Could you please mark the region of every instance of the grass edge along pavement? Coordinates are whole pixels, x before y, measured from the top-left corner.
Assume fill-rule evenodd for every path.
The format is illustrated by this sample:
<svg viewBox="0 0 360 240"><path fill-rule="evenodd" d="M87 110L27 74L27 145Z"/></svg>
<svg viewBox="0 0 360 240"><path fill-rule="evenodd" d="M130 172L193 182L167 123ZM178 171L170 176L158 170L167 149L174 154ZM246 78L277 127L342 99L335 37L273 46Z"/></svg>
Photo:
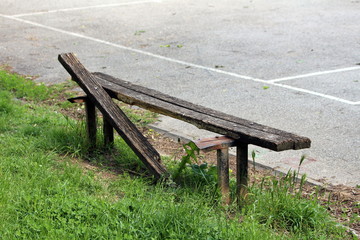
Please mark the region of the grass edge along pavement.
<svg viewBox="0 0 360 240"><path fill-rule="evenodd" d="M85 133L83 123L60 114L60 107L42 103L50 99L56 88L35 84L29 79L0 70L0 239L35 239L40 238L51 239L241 239L354 239L345 229L337 224L324 209L314 200L303 199L298 191L287 192L293 185L291 173L282 180L271 178L264 179L259 185L250 186L247 204L240 210L234 205L222 208L216 186L215 176L207 165L188 164L180 175L181 183L176 185L167 182L153 186L148 178L130 176L127 172L110 179L99 177L98 171L106 172L104 161L109 159L120 167L129 168L135 172L141 172L146 176L142 164L118 136L115 141L115 149L112 155L94 154L89 156L86 151ZM100 167L96 170L84 170L74 163L74 159L97 161ZM165 163L171 171L176 171L178 163L165 158Z"/></svg>

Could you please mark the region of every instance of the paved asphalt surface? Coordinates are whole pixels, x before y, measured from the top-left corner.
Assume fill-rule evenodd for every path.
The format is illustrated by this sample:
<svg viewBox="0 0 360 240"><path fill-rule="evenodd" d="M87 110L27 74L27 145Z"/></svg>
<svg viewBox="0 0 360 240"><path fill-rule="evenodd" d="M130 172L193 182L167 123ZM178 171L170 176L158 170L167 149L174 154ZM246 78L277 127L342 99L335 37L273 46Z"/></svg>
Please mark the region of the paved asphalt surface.
<svg viewBox="0 0 360 240"><path fill-rule="evenodd" d="M37 80L50 84L64 81L70 77L57 61L57 54L64 52L74 52L90 71L101 71L186 100L266 125L309 137L312 141L312 147L306 150L278 152L257 148L257 162L282 171L297 167L302 153L308 156L301 169L312 179L353 186L360 185L360 0L274 0L208 0L146 0L142 1L124 0L80 0L76 1L16 0L0 0L0 64L10 65L19 73L40 76ZM202 133L165 117L157 127L190 138L198 138Z"/></svg>

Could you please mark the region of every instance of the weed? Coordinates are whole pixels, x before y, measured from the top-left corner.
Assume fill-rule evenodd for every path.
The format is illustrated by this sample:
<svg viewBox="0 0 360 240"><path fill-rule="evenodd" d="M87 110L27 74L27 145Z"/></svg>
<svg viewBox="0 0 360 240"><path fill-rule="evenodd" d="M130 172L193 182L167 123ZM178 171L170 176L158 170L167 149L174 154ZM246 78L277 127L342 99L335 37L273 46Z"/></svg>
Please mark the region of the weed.
<svg viewBox="0 0 360 240"><path fill-rule="evenodd" d="M179 166L177 170L173 175L173 179L177 179L186 166L186 164L192 164L192 161L197 162L197 154L199 154L199 150L197 146L192 142L190 142L188 143L183 145L183 147L186 153L187 154L183 156L179 164Z"/></svg>

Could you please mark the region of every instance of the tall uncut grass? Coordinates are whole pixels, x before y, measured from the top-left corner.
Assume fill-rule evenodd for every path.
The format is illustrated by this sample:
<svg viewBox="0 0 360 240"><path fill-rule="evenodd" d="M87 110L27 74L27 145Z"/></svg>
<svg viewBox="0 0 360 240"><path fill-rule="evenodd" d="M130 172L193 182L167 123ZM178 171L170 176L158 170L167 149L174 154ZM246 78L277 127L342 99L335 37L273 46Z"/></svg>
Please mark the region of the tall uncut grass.
<svg viewBox="0 0 360 240"><path fill-rule="evenodd" d="M49 97L50 92L43 86L36 85L16 75L0 70L0 239L352 239L330 217L324 209L315 202L302 199L299 194L288 192L291 176L279 181L272 178L264 179L263 183L249 188L249 195L246 205L240 210L235 204L228 207L222 207L220 201L214 178L203 179L211 170L199 177L196 167L187 167L182 174L182 185L176 185L166 182L155 185L147 178L131 176L125 173L112 178L101 178L101 171L108 171L100 167L93 170L84 170L74 163L74 158L107 161L105 156L96 153L89 157L85 140L83 124L60 114L56 107L43 106L38 102ZM116 142L117 155L111 158L121 166L128 163L143 169L142 164L118 136ZM174 163L166 160L170 169L174 167ZM23 102L24 97L29 101Z"/></svg>

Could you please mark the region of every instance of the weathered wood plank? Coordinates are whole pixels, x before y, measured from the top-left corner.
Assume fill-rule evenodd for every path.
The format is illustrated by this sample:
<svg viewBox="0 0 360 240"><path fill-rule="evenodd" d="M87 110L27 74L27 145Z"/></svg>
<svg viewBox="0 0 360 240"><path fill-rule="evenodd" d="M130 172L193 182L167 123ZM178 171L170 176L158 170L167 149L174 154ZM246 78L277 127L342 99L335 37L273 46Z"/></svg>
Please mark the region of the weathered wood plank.
<svg viewBox="0 0 360 240"><path fill-rule="evenodd" d="M237 147L236 160L236 167L237 173L236 171L237 185L237 195L238 201L239 201L245 197L247 192L248 180L248 145L243 143L239 143ZM239 204L241 204L240 201Z"/></svg>
<svg viewBox="0 0 360 240"><path fill-rule="evenodd" d="M226 136L217 136L215 137L205 138L193 141L198 148L203 151L206 152L214 150L222 149L232 147L236 145L236 140L232 138L230 138Z"/></svg>
<svg viewBox="0 0 360 240"><path fill-rule="evenodd" d="M89 143L90 147L89 145L90 150L92 150L97 147L96 146L97 125L96 112L96 108L94 104L87 98L86 97L85 102L86 120L87 134Z"/></svg>
<svg viewBox="0 0 360 240"><path fill-rule="evenodd" d="M75 97L67 99L69 102L74 103L85 103L86 121L86 126L87 134L89 145L90 150L96 148L97 123L96 112L96 108L94 104L93 104L87 96L77 96L79 97Z"/></svg>
<svg viewBox="0 0 360 240"><path fill-rule="evenodd" d="M230 149L227 148L223 149L218 149L217 152L217 161L218 179L218 183L222 196L222 201L224 205L229 205L231 201L230 196L229 172L229 150Z"/></svg>
<svg viewBox="0 0 360 240"><path fill-rule="evenodd" d="M77 96L79 97L75 97L67 99L69 102L74 103L85 103L87 99L87 96Z"/></svg>
<svg viewBox="0 0 360 240"><path fill-rule="evenodd" d="M182 100L162 93L155 90L150 89L130 83L120 79L101 73L93 73L98 77L101 84L105 89L112 91L115 93L120 93L118 86L134 91L138 95L142 95L151 97L172 105L178 107L190 110L196 115L198 113L213 117L217 119L224 120L237 125L241 125L245 127L257 130L263 133L268 133L272 135L278 135L283 137L284 141L282 144L282 149L271 149L278 151L290 149L299 149L306 148L310 147L311 142L310 139L277 129L269 127L259 124L211 109ZM127 96L126 100L131 104L135 104L138 105L139 103L135 101L131 102L131 96ZM156 110L153 105L152 110ZM121 97L125 99L126 95ZM222 134L230 136L230 135L222 133ZM147 108L143 105L142 107Z"/></svg>
<svg viewBox="0 0 360 240"><path fill-rule="evenodd" d="M103 129L104 141L104 145L107 147L112 147L114 143L114 131L112 126L104 117L103 122Z"/></svg>
<svg viewBox="0 0 360 240"><path fill-rule="evenodd" d="M299 141L299 137L285 136L257 129L252 128L253 124L249 123L248 127L243 122L230 121L222 118L218 118L208 114L180 106L178 104L163 100L137 91L138 86L131 85L136 90L130 89L109 81L99 77L96 79L100 84L114 96L114 95L120 100L129 104L134 104L146 109L175 118L188 122L200 128L204 129L224 135L234 138L242 142L256 145L277 151L292 149L296 148L295 143ZM310 140L307 138L303 138L303 142L310 144ZM194 104L194 108L198 106ZM212 113L215 114L214 109ZM220 115L223 114L219 112Z"/></svg>
<svg viewBox="0 0 360 240"><path fill-rule="evenodd" d="M108 94L96 81L95 77L89 72L85 68L72 53L59 54L58 58L60 62L73 78L85 92L90 99L97 107L101 111L103 115L114 128L123 138L126 142L143 162L156 178L158 178L166 172L165 168L160 162L160 156L157 151L153 148L147 140L139 131L135 126L112 100Z"/></svg>

